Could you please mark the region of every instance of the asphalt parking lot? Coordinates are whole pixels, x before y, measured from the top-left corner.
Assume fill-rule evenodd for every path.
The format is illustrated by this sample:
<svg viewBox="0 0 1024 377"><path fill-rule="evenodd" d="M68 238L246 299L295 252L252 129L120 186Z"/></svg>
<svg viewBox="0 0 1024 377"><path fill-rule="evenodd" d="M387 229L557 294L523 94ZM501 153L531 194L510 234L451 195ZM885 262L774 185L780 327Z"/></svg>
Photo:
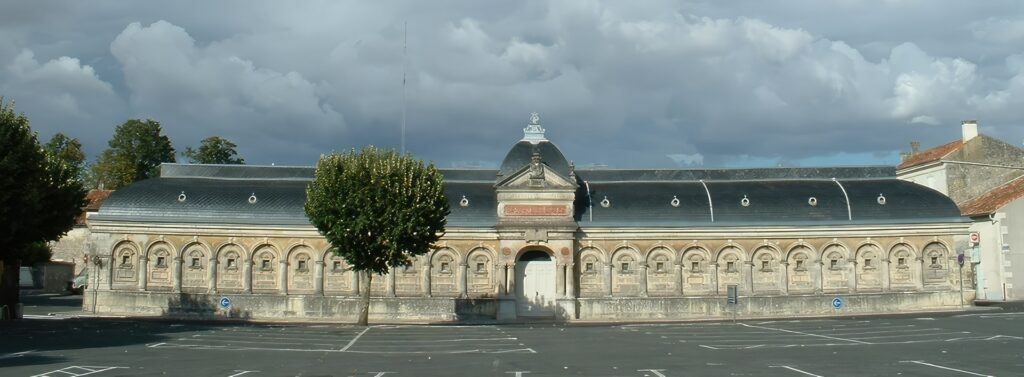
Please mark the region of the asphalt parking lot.
<svg viewBox="0 0 1024 377"><path fill-rule="evenodd" d="M592 325L530 324L462 326L381 325L377 326L181 323L165 321L55 317L40 316L12 324L0 324L0 375L5 376L418 376L648 376L1017 376L1024 375L1024 311L992 311L950 315L658 324Z"/></svg>

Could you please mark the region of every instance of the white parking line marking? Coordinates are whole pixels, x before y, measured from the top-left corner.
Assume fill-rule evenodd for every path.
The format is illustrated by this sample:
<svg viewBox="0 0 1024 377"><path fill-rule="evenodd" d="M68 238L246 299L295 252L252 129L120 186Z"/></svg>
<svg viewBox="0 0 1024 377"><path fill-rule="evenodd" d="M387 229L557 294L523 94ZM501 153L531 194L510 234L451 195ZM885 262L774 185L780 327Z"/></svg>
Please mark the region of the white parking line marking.
<svg viewBox="0 0 1024 377"><path fill-rule="evenodd" d="M790 370L810 376L819 377L823 377L819 375L818 375L802 370L792 367L784 365L780 365L776 366L770 366L768 367L775 368L784 368Z"/></svg>
<svg viewBox="0 0 1024 377"><path fill-rule="evenodd" d="M35 352L35 350L30 350L28 351L24 351L12 353L0 356L0 359L3 359L20 357L24 356L30 353Z"/></svg>
<svg viewBox="0 0 1024 377"><path fill-rule="evenodd" d="M636 371L643 372L650 372L657 376L658 377L668 377L664 374L660 372L665 371L665 369L642 369Z"/></svg>
<svg viewBox="0 0 1024 377"><path fill-rule="evenodd" d="M515 377L523 377L521 376L525 373L527 374L532 372L528 371L509 371L511 372L506 372L506 374L515 374Z"/></svg>
<svg viewBox="0 0 1024 377"><path fill-rule="evenodd" d="M233 370L236 372L240 372L229 376L227 377L235 377L243 375L249 373L258 373L259 371L239 370Z"/></svg>
<svg viewBox="0 0 1024 377"><path fill-rule="evenodd" d="M343 352L346 351L362 336L371 328L367 327L352 339L346 346L339 350Z"/></svg>
<svg viewBox="0 0 1024 377"><path fill-rule="evenodd" d="M936 368L958 372L962 373L976 376L989 377L994 377L989 375L972 372L934 364L929 363L922 361L916 360L918 361L900 361L900 363L911 363L928 366Z"/></svg>
<svg viewBox="0 0 1024 377"><path fill-rule="evenodd" d="M56 373L62 373L74 377L84 376L111 370L116 369L128 369L128 367L118 367L96 366L70 366L68 367L32 376L30 377L51 377L51 374ZM81 373L71 370L84 370L86 373Z"/></svg>
<svg viewBox="0 0 1024 377"><path fill-rule="evenodd" d="M872 343L851 339L847 339L822 335L815 334L783 329L774 328L755 325L741 324L743 326L771 330L775 330L783 332L792 333L810 336L830 339L862 344L870 344Z"/></svg>

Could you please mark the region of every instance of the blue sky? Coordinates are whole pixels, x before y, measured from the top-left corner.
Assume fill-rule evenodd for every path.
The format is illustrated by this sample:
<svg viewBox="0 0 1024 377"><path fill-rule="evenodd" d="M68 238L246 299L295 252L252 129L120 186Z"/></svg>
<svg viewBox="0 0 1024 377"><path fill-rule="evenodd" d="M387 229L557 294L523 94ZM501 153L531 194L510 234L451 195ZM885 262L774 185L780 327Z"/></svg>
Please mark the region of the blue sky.
<svg viewBox="0 0 1024 377"><path fill-rule="evenodd" d="M158 119L179 151L212 134L232 139L248 163L312 165L320 154L369 144L398 148L402 101L402 72L407 71L408 151L443 166L495 166L521 134L531 112L539 112L549 136L577 166L660 167L895 164L912 139L928 148L959 137L960 119L979 119L981 131L1020 146L1024 136L1024 5L1018 1L835 0L831 1L508 1L390 2L307 1L299 3L260 1L201 2L29 1L0 0L0 93L26 113L43 139L59 131L82 140L90 158L101 152L117 124L135 117ZM408 24L408 53L402 58L403 23Z"/></svg>

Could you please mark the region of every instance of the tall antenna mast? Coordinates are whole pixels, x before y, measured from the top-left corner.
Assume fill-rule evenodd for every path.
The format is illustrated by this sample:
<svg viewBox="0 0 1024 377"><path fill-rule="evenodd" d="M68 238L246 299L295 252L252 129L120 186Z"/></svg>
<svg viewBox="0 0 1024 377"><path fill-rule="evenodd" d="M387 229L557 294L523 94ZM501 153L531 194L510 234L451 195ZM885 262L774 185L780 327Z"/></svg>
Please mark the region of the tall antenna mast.
<svg viewBox="0 0 1024 377"><path fill-rule="evenodd" d="M407 38L407 21L403 21L403 58L402 95L402 107L401 130L401 154L405 155L406 143L406 70L407 66L406 62Z"/></svg>

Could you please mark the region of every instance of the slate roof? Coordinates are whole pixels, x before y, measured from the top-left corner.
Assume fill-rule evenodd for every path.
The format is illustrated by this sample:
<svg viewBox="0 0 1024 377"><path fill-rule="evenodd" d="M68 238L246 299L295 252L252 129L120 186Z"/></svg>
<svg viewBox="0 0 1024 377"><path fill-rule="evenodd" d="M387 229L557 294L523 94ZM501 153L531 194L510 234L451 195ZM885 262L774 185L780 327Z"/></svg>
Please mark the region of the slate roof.
<svg viewBox="0 0 1024 377"><path fill-rule="evenodd" d="M695 227L939 223L966 221L954 203L942 194L925 187L896 179L892 167L828 168L643 170L577 170L576 219L582 227ZM304 214L305 188L313 173L313 167L292 167L225 165L188 165L164 164L160 177L139 182L114 192L91 219L135 222L303 226L309 224ZM445 178L445 193L452 209L447 221L450 227L493 227L497 224L495 183L498 171L486 169L440 169ZM832 178L837 178L851 199L849 212L841 188ZM714 222L708 200L704 185L708 186L714 211ZM877 204L878 194L886 196L886 205ZM463 196L470 202L466 208L458 205ZM745 195L750 201L749 207L739 204ZM599 204L607 196L611 206L603 207ZM812 206L807 202L813 195L818 205ZM671 206L672 197L679 199L679 206ZM250 194L256 196L256 203L249 203ZM180 193L185 193L186 199L178 202ZM513 160L520 161L518 151Z"/></svg>
<svg viewBox="0 0 1024 377"><path fill-rule="evenodd" d="M987 192L980 196L964 202L960 205L961 211L964 216L977 216L990 214L1018 199L1024 196L1024 175L1008 182Z"/></svg>
<svg viewBox="0 0 1024 377"><path fill-rule="evenodd" d="M535 145L528 141L520 141L514 144L503 160L499 172L505 178L530 164L535 146L543 162L556 172L564 177L568 177L570 172L569 164L565 157L555 145L548 141L541 141Z"/></svg>
<svg viewBox="0 0 1024 377"><path fill-rule="evenodd" d="M921 165L940 160L945 157L955 152L964 146L965 143L961 140L956 140L946 144L919 152L909 157L900 163L896 168L899 170Z"/></svg>

